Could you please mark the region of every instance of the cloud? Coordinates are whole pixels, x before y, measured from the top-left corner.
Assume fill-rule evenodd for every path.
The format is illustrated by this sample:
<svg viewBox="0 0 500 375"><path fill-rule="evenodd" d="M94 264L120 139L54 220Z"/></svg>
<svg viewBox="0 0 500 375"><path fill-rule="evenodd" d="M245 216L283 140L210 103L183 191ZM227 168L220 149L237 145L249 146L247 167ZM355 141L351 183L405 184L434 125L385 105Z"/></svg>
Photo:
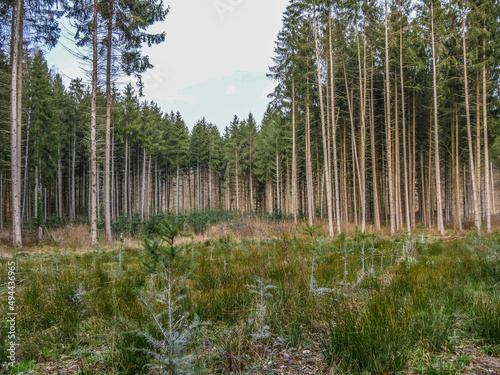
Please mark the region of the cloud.
<svg viewBox="0 0 500 375"><path fill-rule="evenodd" d="M230 86L226 91L225 93L228 95L232 95L236 94L236 87L234 86Z"/></svg>

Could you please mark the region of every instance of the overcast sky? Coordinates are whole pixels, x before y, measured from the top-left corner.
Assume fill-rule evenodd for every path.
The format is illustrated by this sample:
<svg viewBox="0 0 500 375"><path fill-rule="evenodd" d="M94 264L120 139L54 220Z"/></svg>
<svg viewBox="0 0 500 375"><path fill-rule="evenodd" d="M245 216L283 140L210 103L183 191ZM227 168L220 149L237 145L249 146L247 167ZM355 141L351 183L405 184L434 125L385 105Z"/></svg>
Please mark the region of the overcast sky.
<svg viewBox="0 0 500 375"><path fill-rule="evenodd" d="M150 31L155 32L167 31L166 41L160 45L144 49L144 54L148 54L155 68L144 75L145 91L145 98L157 102L165 112L179 111L190 129L196 121L204 117L218 126L221 131L228 126L234 115L245 119L250 111L260 123L268 102L267 95L274 90L275 83L267 78L268 67L273 64L271 58L274 54L274 43L282 24L282 15L289 0L165 0L165 4L170 5L170 12L163 23L155 25ZM60 45L48 54L49 65L56 68L67 77L72 78L82 76L77 63L63 46L71 47L71 41L63 37Z"/></svg>

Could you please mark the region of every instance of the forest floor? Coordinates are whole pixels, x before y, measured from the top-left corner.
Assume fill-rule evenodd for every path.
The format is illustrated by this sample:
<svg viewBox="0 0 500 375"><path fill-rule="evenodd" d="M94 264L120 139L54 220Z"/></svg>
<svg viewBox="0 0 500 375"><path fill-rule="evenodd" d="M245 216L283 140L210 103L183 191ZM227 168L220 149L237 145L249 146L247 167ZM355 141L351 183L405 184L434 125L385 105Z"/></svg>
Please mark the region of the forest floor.
<svg viewBox="0 0 500 375"><path fill-rule="evenodd" d="M332 241L322 236L309 236L291 223L266 223L255 221L221 224L208 229L205 234L179 241L179 250L190 265L173 273L179 277L171 290L178 303L171 315L179 318L172 337L190 339L172 348L171 363L177 363L176 373L187 373L187 361L194 373L275 374L500 374L500 234L482 237L471 232L464 236L452 233L444 240L429 232L405 236L365 236L354 230ZM86 227L71 227L51 231L51 242L41 246L33 245L16 254L19 269L16 293L19 343L16 368L3 372L17 374L155 374L153 357L163 350L155 342L169 348L169 335L162 334L151 313L161 313L162 330L168 326L165 311L155 296L165 295L167 284L144 268L146 252L141 241L126 239L124 243L93 249L85 244ZM0 312L6 313L6 264L11 253L0 247ZM0 346L0 363L6 362L4 341ZM7 323L0 322L0 335L7 336ZM197 316L203 324L190 330Z"/></svg>

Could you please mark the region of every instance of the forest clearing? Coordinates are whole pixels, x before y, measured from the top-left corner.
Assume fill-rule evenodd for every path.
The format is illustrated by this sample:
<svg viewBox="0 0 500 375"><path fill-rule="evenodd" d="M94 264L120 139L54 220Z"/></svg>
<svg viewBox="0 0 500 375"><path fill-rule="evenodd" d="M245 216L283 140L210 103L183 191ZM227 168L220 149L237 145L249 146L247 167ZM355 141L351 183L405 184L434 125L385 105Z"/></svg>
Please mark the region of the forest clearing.
<svg viewBox="0 0 500 375"><path fill-rule="evenodd" d="M208 237L181 237L180 233L191 229L180 217L170 216L142 244L138 241L126 247L127 240L96 249L55 245L36 246L15 254L18 347L16 354L19 363L9 373L38 374L176 374L194 373L273 374L360 374L367 373L436 374L495 374L500 372L500 239L497 234L481 237L471 231L466 237L444 240L422 232L394 238L363 234L358 230L331 240L316 228L305 224L294 231L292 223L261 223L248 220L223 223L207 229ZM8 258L1 258L1 279L5 281ZM7 335L8 323L3 319L0 333ZM5 283L0 290L3 300L8 291ZM2 316L6 316L8 304L1 304ZM270 235L266 239L254 234L260 231ZM1 362L6 363L4 345ZM247 234L239 238L233 235L238 232Z"/></svg>
<svg viewBox="0 0 500 375"><path fill-rule="evenodd" d="M371 374L500 375L500 7L495 0L213 0L207 1L163 0L0 0L0 313L0 374L148 375L165 374Z"/></svg>

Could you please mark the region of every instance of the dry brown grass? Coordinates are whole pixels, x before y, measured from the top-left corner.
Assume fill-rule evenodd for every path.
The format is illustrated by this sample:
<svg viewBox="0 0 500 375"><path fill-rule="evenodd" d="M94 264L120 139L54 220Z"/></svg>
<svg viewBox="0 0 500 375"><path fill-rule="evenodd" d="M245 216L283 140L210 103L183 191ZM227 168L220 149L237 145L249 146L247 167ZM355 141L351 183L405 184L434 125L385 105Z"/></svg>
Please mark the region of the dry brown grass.
<svg viewBox="0 0 500 375"><path fill-rule="evenodd" d="M277 222L255 219L223 223L211 226L203 235L196 235L192 238L183 238L178 241L184 243L206 241L212 239L218 239L224 236L229 236L234 239L261 239L286 236L294 236L301 237L305 236L302 230L304 224L301 220L296 227L292 221L282 222ZM74 252L89 252L94 250L90 244L90 227L83 225L70 225L65 227L44 231L45 241L39 245L36 241L36 235L23 233L24 250L31 252L45 251L57 249L62 250L70 250ZM464 237L473 227L473 222L463 222L464 231L454 231L452 222L446 229L445 239ZM6 253L12 250L11 243L11 232L9 228L5 228L0 234L0 253ZM383 238L390 238L390 227L384 226L379 233L375 231L373 224L367 222L367 233L374 233ZM342 224L342 231L349 236L354 236L359 227L351 223ZM132 238L126 237L125 246L131 248L141 247L142 238ZM98 231L98 238L101 249L115 249L118 244L117 239L112 246L104 246L104 231ZM320 226L319 231L328 234L328 220L316 220L315 225ZM491 217L493 231L500 231L500 215L496 215ZM440 234L435 227L425 229L425 236L440 238ZM404 236L406 232L400 231L396 236Z"/></svg>

